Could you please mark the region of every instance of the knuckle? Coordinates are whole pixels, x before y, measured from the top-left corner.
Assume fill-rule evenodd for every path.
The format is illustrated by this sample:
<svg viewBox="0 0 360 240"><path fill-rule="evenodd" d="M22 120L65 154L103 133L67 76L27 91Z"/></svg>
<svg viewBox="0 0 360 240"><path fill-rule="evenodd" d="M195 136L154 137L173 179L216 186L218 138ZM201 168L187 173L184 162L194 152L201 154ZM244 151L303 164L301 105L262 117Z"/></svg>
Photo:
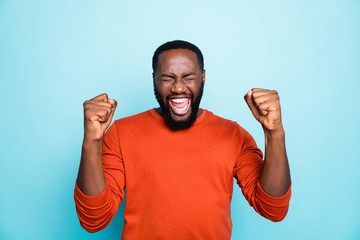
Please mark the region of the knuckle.
<svg viewBox="0 0 360 240"><path fill-rule="evenodd" d="M88 110L89 111L85 111L84 114L84 115L86 119L90 119L93 118L94 114L93 112Z"/></svg>
<svg viewBox="0 0 360 240"><path fill-rule="evenodd" d="M98 111L100 112L99 113L104 116L107 115L108 111L106 109L102 109Z"/></svg>

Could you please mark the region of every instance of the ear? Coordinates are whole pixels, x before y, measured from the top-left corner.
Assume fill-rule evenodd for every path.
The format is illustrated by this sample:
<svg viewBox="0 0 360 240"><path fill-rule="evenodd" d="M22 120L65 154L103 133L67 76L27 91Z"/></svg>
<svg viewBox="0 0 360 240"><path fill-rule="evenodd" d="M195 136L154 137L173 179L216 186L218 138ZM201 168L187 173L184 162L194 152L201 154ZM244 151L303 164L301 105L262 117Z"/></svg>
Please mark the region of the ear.
<svg viewBox="0 0 360 240"><path fill-rule="evenodd" d="M202 73L202 80L205 84L205 68Z"/></svg>

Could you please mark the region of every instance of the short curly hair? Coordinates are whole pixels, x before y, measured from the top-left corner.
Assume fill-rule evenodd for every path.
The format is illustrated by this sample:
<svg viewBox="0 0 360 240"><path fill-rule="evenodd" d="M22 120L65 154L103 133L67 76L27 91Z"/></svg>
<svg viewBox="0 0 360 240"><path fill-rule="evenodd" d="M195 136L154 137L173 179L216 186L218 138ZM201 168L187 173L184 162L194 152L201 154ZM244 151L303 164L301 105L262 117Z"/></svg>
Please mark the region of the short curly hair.
<svg viewBox="0 0 360 240"><path fill-rule="evenodd" d="M190 50L196 54L201 71L205 70L204 69L204 62L202 53L198 47L191 43L186 41L180 40L173 40L175 41L170 41L165 43L158 47L154 53L152 60L152 66L154 74L156 70L158 65L158 58L161 53L168 50L175 49L186 49Z"/></svg>

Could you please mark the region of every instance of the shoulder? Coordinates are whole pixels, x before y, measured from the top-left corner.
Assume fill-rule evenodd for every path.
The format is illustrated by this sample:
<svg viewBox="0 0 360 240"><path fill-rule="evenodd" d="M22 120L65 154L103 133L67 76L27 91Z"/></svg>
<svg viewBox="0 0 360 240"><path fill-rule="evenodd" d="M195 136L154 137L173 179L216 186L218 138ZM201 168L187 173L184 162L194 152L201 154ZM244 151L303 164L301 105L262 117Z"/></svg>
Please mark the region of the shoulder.
<svg viewBox="0 0 360 240"><path fill-rule="evenodd" d="M148 111L144 111L144 112L129 116L115 120L114 123L117 125L124 125L135 124L141 122L147 121L151 119L152 117L150 111L152 110L146 110Z"/></svg>
<svg viewBox="0 0 360 240"><path fill-rule="evenodd" d="M203 110L206 115L207 122L214 124L224 125L228 126L232 125L236 125L237 123L233 121L219 116L208 110L204 109Z"/></svg>
<svg viewBox="0 0 360 240"><path fill-rule="evenodd" d="M218 129L221 129L222 131L227 130L232 132L233 134L242 136L243 137L247 137L251 136L238 122L225 118L216 115L210 111L203 109L206 111L207 117L207 124Z"/></svg>
<svg viewBox="0 0 360 240"><path fill-rule="evenodd" d="M157 120L150 111L152 110L147 110L147 111L115 120L112 124L107 131L107 135L108 134L112 135L113 134L125 136L129 134L131 135L132 134L144 132L147 128L155 128L152 126L154 126L158 125Z"/></svg>
<svg viewBox="0 0 360 240"><path fill-rule="evenodd" d="M207 122L208 124L215 125L219 127L234 128L242 127L238 124L238 123L229 119L224 118L217 115L208 110L203 109L205 110L207 117L206 115Z"/></svg>

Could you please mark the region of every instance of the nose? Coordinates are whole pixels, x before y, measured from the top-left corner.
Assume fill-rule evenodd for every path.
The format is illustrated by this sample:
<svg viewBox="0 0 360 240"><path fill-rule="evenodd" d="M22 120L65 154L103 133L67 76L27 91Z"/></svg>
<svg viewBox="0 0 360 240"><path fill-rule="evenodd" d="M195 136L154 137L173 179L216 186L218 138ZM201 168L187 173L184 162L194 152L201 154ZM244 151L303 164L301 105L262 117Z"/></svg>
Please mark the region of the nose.
<svg viewBox="0 0 360 240"><path fill-rule="evenodd" d="M172 87L171 90L173 93L180 94L185 93L186 89L186 87L184 81L181 79L176 79L174 82Z"/></svg>

